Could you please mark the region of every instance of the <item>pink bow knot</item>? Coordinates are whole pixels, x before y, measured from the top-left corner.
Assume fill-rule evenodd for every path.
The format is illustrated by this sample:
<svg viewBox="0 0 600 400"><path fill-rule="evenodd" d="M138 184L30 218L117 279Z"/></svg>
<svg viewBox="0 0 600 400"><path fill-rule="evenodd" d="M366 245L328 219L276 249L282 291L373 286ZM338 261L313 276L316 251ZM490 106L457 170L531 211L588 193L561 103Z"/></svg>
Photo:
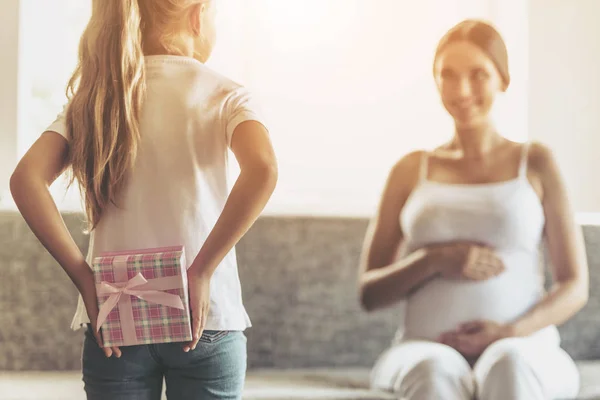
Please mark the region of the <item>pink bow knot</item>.
<svg viewBox="0 0 600 400"><path fill-rule="evenodd" d="M109 314L119 303L122 299L124 295L129 296L133 296L151 303L162 305L179 309L185 309L183 302L179 296L162 291L147 287L148 281L140 272L136 276L123 283L110 283L103 280L97 287L98 295L110 295L100 308L97 320L97 325L96 330L99 331L100 327L104 324ZM134 321L127 321L132 323Z"/></svg>

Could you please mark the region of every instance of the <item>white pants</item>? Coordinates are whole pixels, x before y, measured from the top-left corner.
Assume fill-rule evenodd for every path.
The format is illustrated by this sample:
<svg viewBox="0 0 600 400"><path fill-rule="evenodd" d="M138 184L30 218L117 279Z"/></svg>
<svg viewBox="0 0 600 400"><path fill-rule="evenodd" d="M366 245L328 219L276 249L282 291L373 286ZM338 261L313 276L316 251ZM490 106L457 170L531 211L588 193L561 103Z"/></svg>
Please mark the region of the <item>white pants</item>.
<svg viewBox="0 0 600 400"><path fill-rule="evenodd" d="M579 375L576 365L564 350L559 347L557 329L552 327L555 331L546 329L526 338L512 338L500 340L489 346L472 368L460 353L451 347L430 341L406 340L394 346L382 354L372 371L371 382L373 388L393 392L401 399L412 400L531 400L572 399L577 396L579 389Z"/></svg>

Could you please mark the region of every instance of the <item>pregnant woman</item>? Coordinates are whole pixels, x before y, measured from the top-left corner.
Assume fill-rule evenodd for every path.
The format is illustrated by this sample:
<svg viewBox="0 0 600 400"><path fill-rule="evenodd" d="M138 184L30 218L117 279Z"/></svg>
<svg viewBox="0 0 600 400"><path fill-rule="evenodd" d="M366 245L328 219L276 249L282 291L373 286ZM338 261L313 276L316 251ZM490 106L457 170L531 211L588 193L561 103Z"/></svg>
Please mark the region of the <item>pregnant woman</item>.
<svg viewBox="0 0 600 400"><path fill-rule="evenodd" d="M394 392L400 399L421 400L429 399L531 400L576 397L580 379L574 362L561 347L557 326L572 317L587 302L588 274L581 230L577 228L557 163L551 151L541 143L514 143L497 132L489 116L496 95L508 89L510 80L506 47L497 31L485 22L466 20L452 28L440 41L434 60L434 75L444 106L455 121L455 135L450 141L430 152L419 151L407 155L396 164L390 173L378 211L367 236L361 263L360 280L361 301L365 309L373 310L406 300L404 323L392 347L381 355L372 372L372 387ZM548 245L552 268L553 286L547 293L544 288L544 271L538 257L541 241L545 237Z"/></svg>

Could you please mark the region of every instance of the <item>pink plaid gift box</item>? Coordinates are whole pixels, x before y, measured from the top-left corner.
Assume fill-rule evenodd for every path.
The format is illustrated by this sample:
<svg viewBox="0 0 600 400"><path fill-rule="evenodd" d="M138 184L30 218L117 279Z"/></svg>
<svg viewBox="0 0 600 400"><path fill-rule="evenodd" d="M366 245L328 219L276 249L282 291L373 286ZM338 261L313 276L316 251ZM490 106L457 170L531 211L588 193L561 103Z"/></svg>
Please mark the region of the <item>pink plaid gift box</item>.
<svg viewBox="0 0 600 400"><path fill-rule="evenodd" d="M102 336L105 346L125 346L155 343L192 341L190 313L188 303L188 289L185 257L183 246L103 253L93 259L93 265L99 306L98 327L102 329Z"/></svg>

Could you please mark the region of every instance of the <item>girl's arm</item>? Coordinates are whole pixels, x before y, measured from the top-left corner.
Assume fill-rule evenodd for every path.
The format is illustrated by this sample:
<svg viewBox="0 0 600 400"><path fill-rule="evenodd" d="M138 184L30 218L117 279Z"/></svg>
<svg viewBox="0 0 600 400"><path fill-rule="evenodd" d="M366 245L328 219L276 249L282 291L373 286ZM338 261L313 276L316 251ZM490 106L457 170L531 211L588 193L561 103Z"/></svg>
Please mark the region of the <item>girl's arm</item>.
<svg viewBox="0 0 600 400"><path fill-rule="evenodd" d="M71 236L51 195L49 188L54 181L67 169L68 142L62 136L55 132L45 132L33 145L21 160L12 175L10 182L10 187L13 198L28 225L43 245L62 267L80 291L87 282L87 275L92 271L86 266L84 257Z"/></svg>
<svg viewBox="0 0 600 400"><path fill-rule="evenodd" d="M231 148L240 166L240 174L216 223L188 271L190 291L190 304L192 315L192 326L193 340L183 345L185 352L195 349L204 329L209 312L210 298L210 280L218 265L250 228L259 216L274 190L277 182L277 163L267 131L263 125L255 121L244 121L235 128L231 141Z"/></svg>
<svg viewBox="0 0 600 400"><path fill-rule="evenodd" d="M190 268L190 272L208 277L212 275L223 259L250 228L262 212L275 188L278 174L276 158L267 132L263 125L255 121L246 121L237 126L232 138L231 147L240 167L240 174L234 185L220 216Z"/></svg>
<svg viewBox="0 0 600 400"><path fill-rule="evenodd" d="M12 175L10 181L10 189L14 200L23 217L40 242L57 261L65 271L82 295L88 314L92 319L98 312L95 285L93 274L84 257L67 228L49 190L50 185L67 169L68 144L67 139L55 132L50 131L43 133L21 160ZM121 352L117 347L104 348L105 355L110 358L113 352L120 358ZM101 336L94 330L96 339L101 346L102 342Z"/></svg>

